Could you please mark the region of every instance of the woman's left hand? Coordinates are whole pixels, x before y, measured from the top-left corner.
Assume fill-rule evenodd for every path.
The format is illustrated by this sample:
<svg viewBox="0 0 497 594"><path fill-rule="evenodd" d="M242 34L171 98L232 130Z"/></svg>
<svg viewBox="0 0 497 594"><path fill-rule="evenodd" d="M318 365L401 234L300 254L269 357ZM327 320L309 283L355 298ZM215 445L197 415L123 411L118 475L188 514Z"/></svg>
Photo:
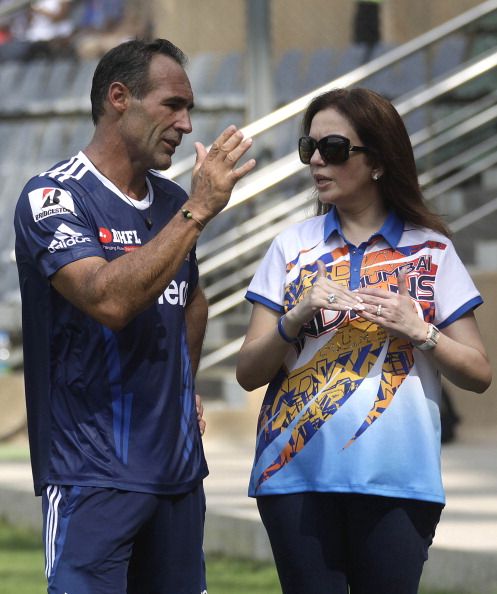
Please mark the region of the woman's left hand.
<svg viewBox="0 0 497 594"><path fill-rule="evenodd" d="M407 278L405 272L400 272L398 278L399 293L394 293L383 289L371 288L362 288L357 291L363 300L364 310L356 312L362 317L383 327L390 334L397 337L405 338L414 344L424 342L427 335L427 323L419 315L415 304L409 295L406 283Z"/></svg>

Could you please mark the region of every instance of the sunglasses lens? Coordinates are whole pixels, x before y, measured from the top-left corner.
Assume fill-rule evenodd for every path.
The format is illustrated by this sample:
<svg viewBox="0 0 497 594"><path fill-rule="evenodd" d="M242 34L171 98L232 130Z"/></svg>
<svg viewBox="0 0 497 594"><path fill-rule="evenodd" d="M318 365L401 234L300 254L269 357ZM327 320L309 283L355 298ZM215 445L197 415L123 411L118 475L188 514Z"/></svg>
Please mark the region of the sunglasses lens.
<svg viewBox="0 0 497 594"><path fill-rule="evenodd" d="M319 140L318 147L321 155L324 161L329 164L340 164L345 162L349 157L350 144L348 139L334 136L329 136Z"/></svg>
<svg viewBox="0 0 497 594"><path fill-rule="evenodd" d="M344 137L336 135L331 135L325 137L318 141L309 136L304 136L299 139L298 149L301 162L305 164L310 164L310 161L317 147L323 160L328 164L340 164L345 162L349 157L350 143L348 139Z"/></svg>
<svg viewBox="0 0 497 594"><path fill-rule="evenodd" d="M299 153L299 157L302 163L306 164L306 165L310 163L311 158L315 151L317 147L317 143L312 137L307 136L299 139L298 149Z"/></svg>

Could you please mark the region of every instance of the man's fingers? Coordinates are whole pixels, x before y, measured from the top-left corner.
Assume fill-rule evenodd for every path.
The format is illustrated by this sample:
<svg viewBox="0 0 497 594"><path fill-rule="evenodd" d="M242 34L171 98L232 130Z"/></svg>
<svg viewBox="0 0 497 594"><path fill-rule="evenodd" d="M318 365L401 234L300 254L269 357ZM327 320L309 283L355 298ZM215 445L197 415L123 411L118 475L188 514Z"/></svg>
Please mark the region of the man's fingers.
<svg viewBox="0 0 497 594"><path fill-rule="evenodd" d="M255 159L251 159L237 168L239 160L252 147L252 139L244 139L243 133L234 126L229 126L216 140L205 155L205 148L200 144L196 147L197 155L197 161L192 174L192 192L190 199L194 202L198 202L205 213L205 220L209 220L224 208L229 199L234 186L237 182L255 167L256 163Z"/></svg>
<svg viewBox="0 0 497 594"><path fill-rule="evenodd" d="M213 158L220 153L226 152L230 148L225 148L225 144L237 131L236 126L231 125L217 138L208 150L201 142L195 142L194 145L196 153L196 159L195 168L198 169L198 168L209 154ZM236 147L240 140L233 145ZM243 139L243 135L241 135L239 140Z"/></svg>
<svg viewBox="0 0 497 594"><path fill-rule="evenodd" d="M208 156L210 160L223 161L231 168L233 168L242 156L249 150L253 143L252 138L244 138L243 133L239 130L233 127L234 132L229 135L230 128L226 129L227 134L223 133L212 145L209 151ZM224 137L225 141L221 142Z"/></svg>
<svg viewBox="0 0 497 594"><path fill-rule="evenodd" d="M227 153L237 146L243 138L243 134L233 125L229 125L212 144L209 151L209 155L213 157L217 156L220 153Z"/></svg>
<svg viewBox="0 0 497 594"><path fill-rule="evenodd" d="M201 436L202 435L204 434L206 426L206 422L203 418L204 407L203 406L201 397L198 393L195 396L197 418Z"/></svg>
<svg viewBox="0 0 497 594"><path fill-rule="evenodd" d="M202 143L198 141L194 143L194 147L196 152L196 162L203 161L203 160L207 154L207 151L205 147Z"/></svg>
<svg viewBox="0 0 497 594"><path fill-rule="evenodd" d="M234 169L241 158L251 147L253 143L252 138L244 139L240 132L240 135L237 134L230 138L229 142L225 143L224 147L220 148L215 158L218 162L222 161L224 166L225 166L232 170L235 175L235 178L238 179L244 175L255 166L255 160L252 160L248 167L243 166L243 170L238 170L235 172Z"/></svg>
<svg viewBox="0 0 497 594"><path fill-rule="evenodd" d="M196 142L195 141L194 146L196 153L196 158L194 168L193 167L194 172L198 170L201 166L205 159L207 155L207 151L204 145L200 142Z"/></svg>
<svg viewBox="0 0 497 594"><path fill-rule="evenodd" d="M256 160L255 159L251 159L248 161L242 166L233 171L233 174L237 181L243 177L254 168L256 164Z"/></svg>

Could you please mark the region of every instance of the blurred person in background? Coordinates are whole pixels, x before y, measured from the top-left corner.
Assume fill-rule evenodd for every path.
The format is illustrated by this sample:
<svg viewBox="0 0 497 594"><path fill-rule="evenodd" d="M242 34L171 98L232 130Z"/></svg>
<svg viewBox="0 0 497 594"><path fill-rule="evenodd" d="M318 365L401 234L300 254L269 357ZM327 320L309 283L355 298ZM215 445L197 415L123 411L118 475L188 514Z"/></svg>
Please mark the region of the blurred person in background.
<svg viewBox="0 0 497 594"><path fill-rule="evenodd" d="M6 9L1 18L0 16L0 62L12 60L19 60L25 58L28 54L31 44L25 39L25 35L28 23L28 8L22 5L14 9L10 0L0 0L0 12Z"/></svg>
<svg viewBox="0 0 497 594"><path fill-rule="evenodd" d="M62 57L66 58L70 55L74 55L71 39L75 29L73 13L77 0L40 0L31 3L28 13L28 20L26 29L24 33L24 38L31 46L25 58L34 59Z"/></svg>
<svg viewBox="0 0 497 594"><path fill-rule="evenodd" d="M207 302L199 285L195 245L206 224L228 203L234 185L256 165L253 159L237 165L252 144L232 125L215 140L209 152L198 141L190 195L158 171L168 169L184 134L192 133L190 112L195 103L181 50L165 39L151 42L129 41L114 48L101 59L92 78L91 101L95 133L88 147L30 180L22 191L15 213L16 253L22 298L24 366L31 460L36 494L42 496L48 590L49 594L161 594L206 592L202 548L205 502L202 482L208 472L201 440L202 421L193 386L207 320Z"/></svg>
<svg viewBox="0 0 497 594"><path fill-rule="evenodd" d="M11 31L10 24L7 18L0 18L0 46L4 45L12 40L12 35Z"/></svg>
<svg viewBox="0 0 497 594"><path fill-rule="evenodd" d="M74 39L74 43L78 56L84 59L92 59L100 57L115 45L134 38L147 39L151 38L147 30L146 24L151 8L147 6L140 5L139 12L131 5L125 6L124 0L79 0L77 14L78 31Z"/></svg>
<svg viewBox="0 0 497 594"><path fill-rule="evenodd" d="M258 422L255 458L249 488L267 530L284 594L417 594L422 571L445 500L441 476L440 413L441 375L463 389L482 393L491 383L491 371L473 311L483 300L454 249L445 222L428 209L419 188L413 152L404 124L391 103L371 90L334 90L314 98L306 111L298 147L301 161L309 166L318 199L317 215L282 232L273 242L249 286L247 296L254 308L237 366L237 380L248 391L268 384Z"/></svg>
<svg viewBox="0 0 497 594"><path fill-rule="evenodd" d="M121 22L124 17L125 9L123 0L79 0L80 19L79 23L82 28L86 28L93 31L103 31L110 30Z"/></svg>
<svg viewBox="0 0 497 594"><path fill-rule="evenodd" d="M354 10L352 28L352 43L364 45L365 49L362 62L367 62L373 57L373 53L376 47L381 41L381 7L383 0L354 0Z"/></svg>

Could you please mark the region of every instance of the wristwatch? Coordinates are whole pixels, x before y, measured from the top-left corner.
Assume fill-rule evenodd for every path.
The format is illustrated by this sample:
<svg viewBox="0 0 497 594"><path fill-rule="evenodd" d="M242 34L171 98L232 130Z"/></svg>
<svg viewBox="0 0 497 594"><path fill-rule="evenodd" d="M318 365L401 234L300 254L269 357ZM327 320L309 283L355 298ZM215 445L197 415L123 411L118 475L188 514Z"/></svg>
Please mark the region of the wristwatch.
<svg viewBox="0 0 497 594"><path fill-rule="evenodd" d="M440 331L434 324L428 323L428 330L426 339L423 343L415 345L416 348L420 350L428 350L432 349L437 345L440 333Z"/></svg>

